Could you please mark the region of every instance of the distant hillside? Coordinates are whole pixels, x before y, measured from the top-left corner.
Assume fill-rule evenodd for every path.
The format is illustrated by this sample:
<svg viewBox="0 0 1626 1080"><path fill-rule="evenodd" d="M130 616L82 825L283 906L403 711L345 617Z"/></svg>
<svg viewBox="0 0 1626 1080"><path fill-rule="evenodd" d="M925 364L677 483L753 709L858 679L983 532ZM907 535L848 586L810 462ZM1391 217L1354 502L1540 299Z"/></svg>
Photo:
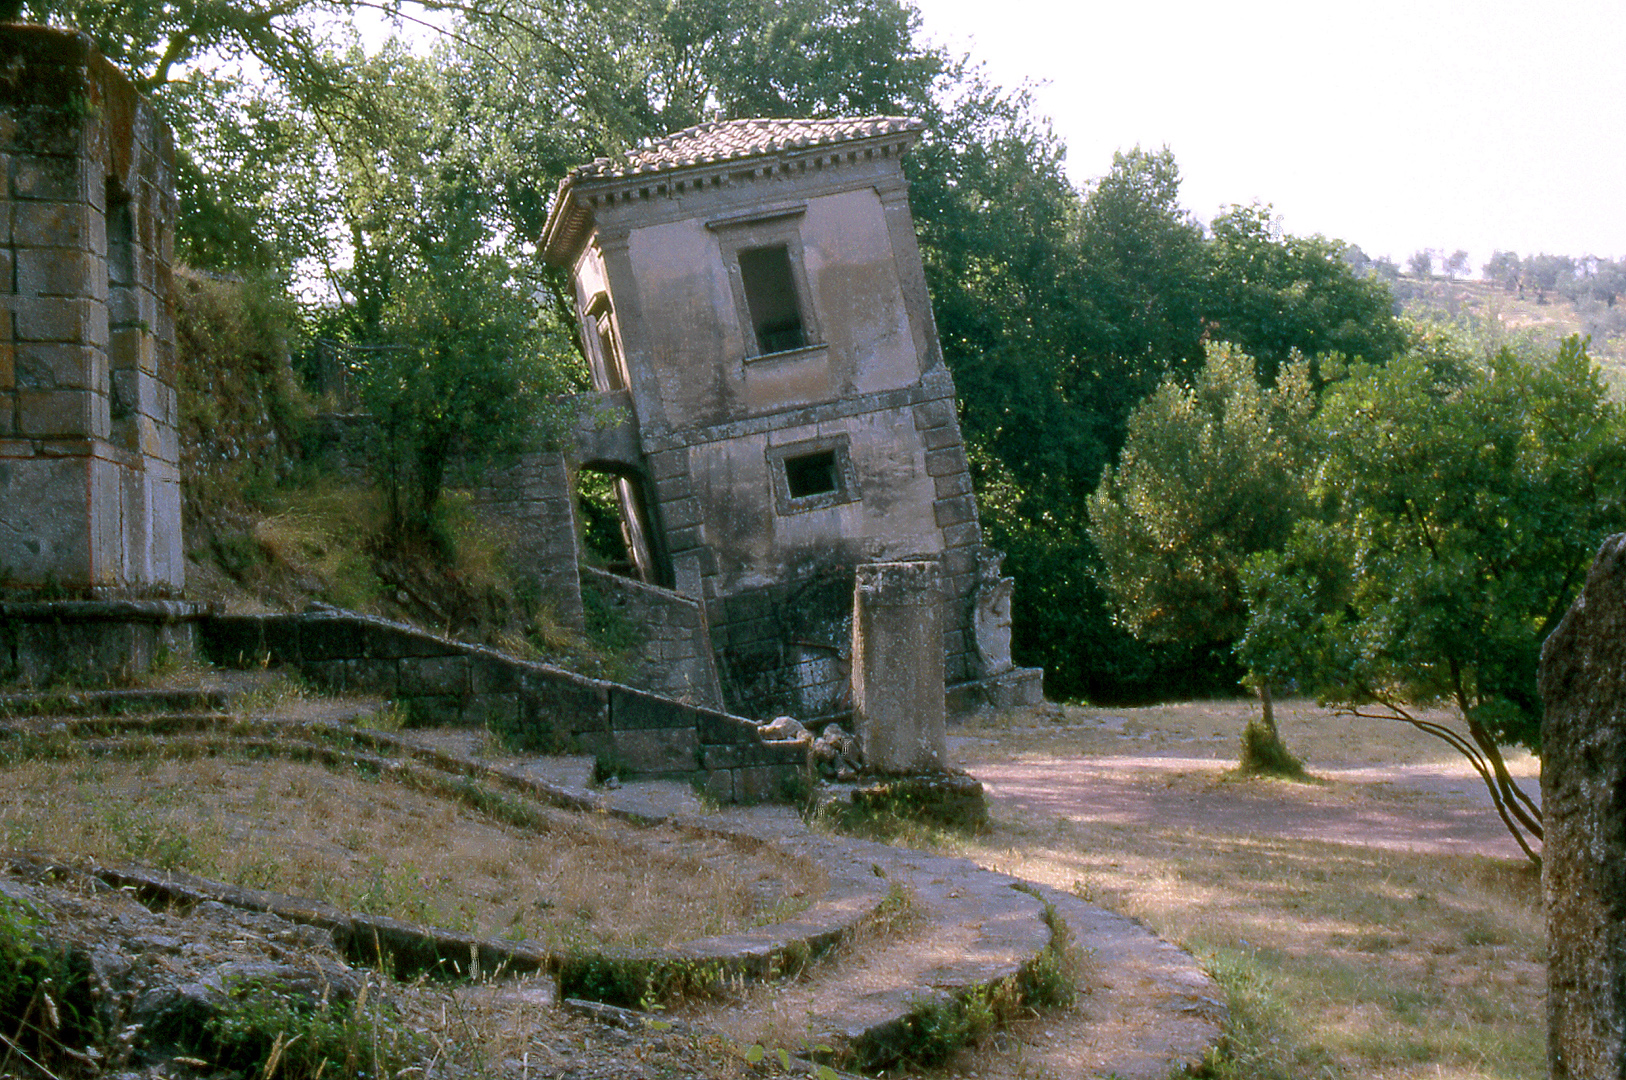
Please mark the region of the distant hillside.
<svg viewBox="0 0 1626 1080"><path fill-rule="evenodd" d="M1540 341L1554 343L1571 334L1591 335L1591 353L1619 395L1626 396L1626 298L1611 307L1599 301L1583 300L1579 305L1553 292L1540 301L1532 289L1513 293L1489 282L1474 280L1450 281L1442 277L1422 279L1404 273L1391 286L1405 313L1416 317L1435 312L1455 321L1483 325L1488 321L1510 335L1528 334Z"/></svg>

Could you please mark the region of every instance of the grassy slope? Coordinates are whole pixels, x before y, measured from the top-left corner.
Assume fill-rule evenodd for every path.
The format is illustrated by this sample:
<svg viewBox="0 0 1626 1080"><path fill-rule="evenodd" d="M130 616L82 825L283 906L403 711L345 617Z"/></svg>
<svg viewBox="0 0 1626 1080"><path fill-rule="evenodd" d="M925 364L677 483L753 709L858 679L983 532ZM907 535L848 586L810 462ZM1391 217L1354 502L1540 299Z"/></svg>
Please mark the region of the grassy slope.
<svg viewBox="0 0 1626 1080"><path fill-rule="evenodd" d="M1590 352L1618 393L1626 392L1626 304L1618 304L1613 311L1600 305L1576 305L1556 294L1539 301L1533 291L1511 293L1487 282L1469 280L1449 281L1443 278L1423 280L1403 275L1394 290L1406 313L1415 316L1439 314L1451 319L1493 326L1511 338L1525 334L1549 346L1572 334L1590 335L1592 339Z"/></svg>

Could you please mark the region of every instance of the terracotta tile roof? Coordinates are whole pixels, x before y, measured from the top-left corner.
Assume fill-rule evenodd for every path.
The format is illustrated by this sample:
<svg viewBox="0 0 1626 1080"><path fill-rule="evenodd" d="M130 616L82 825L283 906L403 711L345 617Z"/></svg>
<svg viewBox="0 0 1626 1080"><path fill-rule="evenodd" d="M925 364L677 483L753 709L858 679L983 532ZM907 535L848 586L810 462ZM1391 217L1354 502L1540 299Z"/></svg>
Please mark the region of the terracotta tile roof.
<svg viewBox="0 0 1626 1080"><path fill-rule="evenodd" d="M798 150L866 138L924 130L922 122L910 118L881 116L822 120L761 118L714 122L691 127L616 156L600 158L575 168L568 175L568 180L611 179L758 156L786 150Z"/></svg>

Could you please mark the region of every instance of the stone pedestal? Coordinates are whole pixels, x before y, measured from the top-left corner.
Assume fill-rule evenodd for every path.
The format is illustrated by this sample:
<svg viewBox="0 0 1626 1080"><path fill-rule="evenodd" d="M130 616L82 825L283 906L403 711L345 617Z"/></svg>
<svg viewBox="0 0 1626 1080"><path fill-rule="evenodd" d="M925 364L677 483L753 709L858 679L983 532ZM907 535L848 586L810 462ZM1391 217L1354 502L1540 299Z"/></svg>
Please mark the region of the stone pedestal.
<svg viewBox="0 0 1626 1080"><path fill-rule="evenodd" d="M196 654L199 621L208 614L208 605L174 600L0 602L0 683L16 683L41 688L61 683L79 686L126 682L168 662L185 662Z"/></svg>
<svg viewBox="0 0 1626 1080"><path fill-rule="evenodd" d="M1579 598L1542 648L1540 684L1545 710L1542 735L1543 887L1548 929L1548 1055L1551 1080L1584 1080L1626 1076L1626 533L1605 541Z"/></svg>
<svg viewBox="0 0 1626 1080"><path fill-rule="evenodd" d="M937 562L919 561L861 565L856 568L851 669L853 711L861 753L867 768L878 772L899 773L941 769L946 765L944 654L941 645L943 582Z"/></svg>
<svg viewBox="0 0 1626 1080"><path fill-rule="evenodd" d="M126 78L109 65L83 33L12 24L0 30L0 323L0 580L14 590L101 597L175 593L184 586L171 263L176 204L171 134Z"/></svg>

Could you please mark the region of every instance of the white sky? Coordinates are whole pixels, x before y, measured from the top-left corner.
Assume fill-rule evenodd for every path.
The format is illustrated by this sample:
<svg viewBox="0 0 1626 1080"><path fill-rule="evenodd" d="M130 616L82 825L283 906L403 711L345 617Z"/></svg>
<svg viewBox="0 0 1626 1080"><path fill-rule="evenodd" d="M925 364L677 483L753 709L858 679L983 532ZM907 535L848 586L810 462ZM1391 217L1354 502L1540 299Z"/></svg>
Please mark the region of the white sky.
<svg viewBox="0 0 1626 1080"><path fill-rule="evenodd" d="M1036 104L1068 146L1068 172L1078 185L1106 172L1117 149L1171 147L1183 173L1182 204L1205 220L1230 203L1270 202L1293 234L1325 233L1403 263L1418 248L1468 249L1475 271L1493 250L1626 257L1626 4L1619 0L1290 0L1123 0L1095 4L1062 0L918 0L927 39L982 61L998 85L1034 82Z"/></svg>

